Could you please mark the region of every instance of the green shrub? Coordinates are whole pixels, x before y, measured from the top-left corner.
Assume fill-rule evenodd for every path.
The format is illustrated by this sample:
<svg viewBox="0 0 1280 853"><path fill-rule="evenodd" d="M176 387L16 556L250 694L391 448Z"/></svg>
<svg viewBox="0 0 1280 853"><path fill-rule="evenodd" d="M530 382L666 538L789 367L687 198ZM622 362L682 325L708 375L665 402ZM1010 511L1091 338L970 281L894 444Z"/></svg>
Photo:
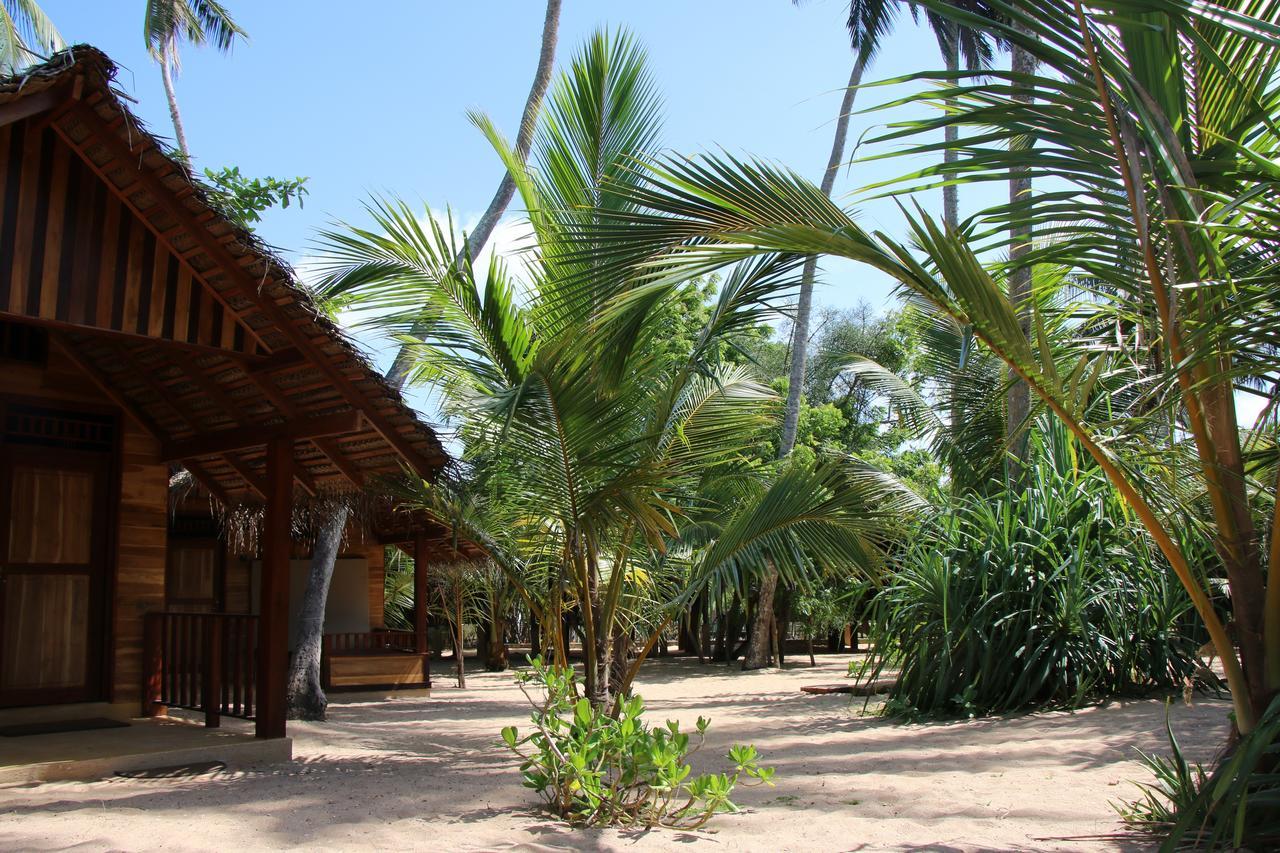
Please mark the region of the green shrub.
<svg viewBox="0 0 1280 853"><path fill-rule="evenodd" d="M973 716L1041 706L1075 707L1099 697L1157 689L1178 689L1195 673L1197 640L1188 596L1124 511L1099 471L1074 471L1067 460L1043 457L1020 492L954 499L953 506L923 529L888 583L876 596L868 620L877 655L866 666L877 674L896 665L902 670L886 710L903 715Z"/></svg>
<svg viewBox="0 0 1280 853"><path fill-rule="evenodd" d="M697 745L674 721L653 730L642 720L643 701L638 695L620 701L615 716L595 707L579 695L574 670L546 665L540 658L532 658L529 671L516 673L517 682L533 705L532 732L522 737L515 726L502 729L503 742L520 757L524 784L541 795L555 813L575 825L667 827L686 829L702 827L715 813L738 810L730 798L737 784L772 784L773 769L759 766L757 752L753 746L733 746L728 755L734 771L694 776L688 760L701 747L710 721L700 717L696 725ZM531 683L542 689L544 697L535 700L526 689Z"/></svg>
<svg viewBox="0 0 1280 853"><path fill-rule="evenodd" d="M1208 776L1200 765L1187 762L1166 720L1171 757L1142 755L1144 762L1156 779L1150 783L1138 783L1142 798L1116 806L1126 824L1139 832L1162 837L1161 851L1188 849L1233 849L1280 850L1280 698L1275 700L1250 734L1243 736Z"/></svg>

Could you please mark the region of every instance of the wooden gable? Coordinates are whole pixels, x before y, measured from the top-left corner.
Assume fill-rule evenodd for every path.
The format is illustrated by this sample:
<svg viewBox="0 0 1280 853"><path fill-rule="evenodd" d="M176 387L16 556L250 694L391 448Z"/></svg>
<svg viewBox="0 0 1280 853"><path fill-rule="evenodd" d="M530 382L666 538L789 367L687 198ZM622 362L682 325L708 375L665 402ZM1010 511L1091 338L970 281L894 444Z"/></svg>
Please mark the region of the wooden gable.
<svg viewBox="0 0 1280 853"><path fill-rule="evenodd" d="M50 126L32 118L0 128L0 313L250 354L265 351L255 335L181 257L139 217Z"/></svg>
<svg viewBox="0 0 1280 853"><path fill-rule="evenodd" d="M290 442L295 484L310 494L368 488L375 478L400 476L406 469L429 479L448 458L436 437L296 284L288 267L211 204L204 187L131 114L112 85L115 66L95 48L78 45L17 78L0 78L0 319L46 326L52 347L71 358L116 403L161 443L163 460L182 463L222 503L262 500L268 491L265 445L276 438Z"/></svg>

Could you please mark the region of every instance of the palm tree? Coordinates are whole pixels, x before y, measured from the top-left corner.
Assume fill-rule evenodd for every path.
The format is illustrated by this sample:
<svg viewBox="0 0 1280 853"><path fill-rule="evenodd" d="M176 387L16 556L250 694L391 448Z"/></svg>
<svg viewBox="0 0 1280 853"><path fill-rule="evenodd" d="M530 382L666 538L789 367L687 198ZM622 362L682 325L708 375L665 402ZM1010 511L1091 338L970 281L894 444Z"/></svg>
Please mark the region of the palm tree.
<svg viewBox="0 0 1280 853"><path fill-rule="evenodd" d="M183 41L198 46L211 42L220 52L230 52L237 38L247 38L247 34L234 21L224 6L216 0L147 0L144 23L145 44L150 54L160 67L177 143L183 158L190 162L191 155L174 87L174 73L180 67L179 44Z"/></svg>
<svg viewBox="0 0 1280 853"><path fill-rule="evenodd" d="M0 75L8 75L16 73L42 53L46 54L63 48L63 41L57 29L35 0L5 0L0 5Z"/></svg>
<svg viewBox="0 0 1280 853"><path fill-rule="evenodd" d="M1056 177L1066 188L982 212L991 227L985 241L954 232L919 210L906 218L917 252L881 233L868 233L815 186L780 168L721 157L663 161L629 197L644 209L580 235L595 242L598 263L641 269L654 282L674 281L761 254L792 252L831 254L870 264L973 330L977 338L1015 373L1107 476L1185 587L1224 665L1239 733L1248 733L1280 689L1280 584L1265 565L1280 565L1280 515L1271 423L1280 363L1271 321L1280 287L1272 223L1280 216L1280 175L1268 167L1280 145L1272 117L1279 99L1280 3L1251 3L1243 11L1211 4L1151 5L1127 17L1094 11L1077 1L992 0L1002 35L1049 70L1035 79L1046 110L1019 97L1018 87L946 87L927 96L954 98L960 106L947 120L974 129L965 142L972 153L957 175L973 180L1007 180L1011 168ZM1032 303L1030 340L1005 289L1009 264L983 265L977 252L1007 247L1010 221L1024 218L1053 239L1035 247L1021 262L1058 263L1081 276L1081 297L1056 316ZM1239 652L1215 607L1216 589L1196 547L1201 535L1210 540L1227 580ZM1241 430L1236 394L1261 392L1268 406L1252 430ZM1042 142L1036 153L1010 143L1029 134ZM1270 554L1264 557L1259 528L1266 525ZM1049 333L1057 318L1071 334Z"/></svg>
<svg viewBox="0 0 1280 853"><path fill-rule="evenodd" d="M857 89L867 68L892 30L901 4L898 0L851 0L846 24L855 56L854 66L838 114L832 148L821 184L822 191L830 198L846 146L849 120ZM817 268L817 256L809 256L804 265L792 332L787 398L779 447L779 457L788 456L795 444L805 378L814 282ZM925 20L934 33L947 64L947 72L956 72L962 58L970 71L990 67L994 44L985 29L962 26L930 9L923 9ZM769 628L773 615L773 593L777 584L776 578L766 578L759 594L750 639L742 664L743 669L759 669L767 664ZM943 186L944 216L954 224L958 218L958 193L954 183ZM971 0L948 0L981 18L991 14L984 3ZM948 127L944 155L945 162L955 162L954 133ZM918 20L922 7L913 2L907 2L912 18Z"/></svg>
<svg viewBox="0 0 1280 853"><path fill-rule="evenodd" d="M294 655L291 666L289 702L291 716L307 719L323 719L327 702L320 683L320 647L328 590L338 552L318 550L313 555L308 576L308 586L304 596L300 622L309 635L298 643L301 651ZM533 83L524 107L515 149L516 157L522 162L527 155L554 65L561 0L548 0L541 36L541 46ZM482 219L468 240L465 251L472 259L480 252L509 203L515 185L509 173L505 173ZM385 375L388 382L398 389L403 388L412 366L412 345L402 344ZM318 540L325 541L343 535L350 512L345 505L338 505L319 533ZM409 329L410 338L416 337L417 329Z"/></svg>
<svg viewBox="0 0 1280 853"><path fill-rule="evenodd" d="M656 150L661 108L642 51L626 33L594 35L554 86L529 168L483 117L476 117L513 175L537 239L526 280L516 279L498 258L480 275L440 225L397 202L372 204L373 227L328 232L327 291L357 293L391 331L419 330L411 379L436 385L451 419L463 425L467 462L485 461L506 470L502 498L489 516L497 528L519 527L526 546L516 560L496 557L538 609L550 645L564 664L567 646L557 627L566 608L575 608L583 623L586 693L600 707L623 694L661 633L702 589L744 584L767 570L799 584L806 573L835 568L875 572L883 539L913 499L884 475L842 458L757 472L745 463L760 429L769 427L772 395L741 368L715 361L721 340L764 315L763 298L792 287L800 256L767 257L741 266L727 278L709 324L677 364L660 353L669 329L660 308L666 295L598 274L576 234L608 215L634 212L627 193L640 178L633 165ZM693 554L681 534L696 516L706 527L707 481L729 477L739 484L738 499L715 512L715 540ZM527 577L516 565L527 560L545 568ZM433 488L423 485L423 503L430 506Z"/></svg>

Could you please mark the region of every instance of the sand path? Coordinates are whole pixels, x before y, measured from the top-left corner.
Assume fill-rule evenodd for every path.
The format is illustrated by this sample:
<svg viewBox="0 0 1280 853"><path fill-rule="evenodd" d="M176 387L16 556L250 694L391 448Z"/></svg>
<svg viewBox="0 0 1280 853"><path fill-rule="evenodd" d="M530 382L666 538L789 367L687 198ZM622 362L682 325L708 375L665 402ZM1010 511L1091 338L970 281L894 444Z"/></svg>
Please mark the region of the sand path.
<svg viewBox="0 0 1280 853"><path fill-rule="evenodd" d="M640 685L654 719L676 718L691 727L699 713L713 718L710 738L697 763L712 770L730 742L753 742L777 770L778 786L739 791L744 813L717 817L708 833L570 831L538 811L532 793L521 787L511 759L496 742L500 726L525 722L527 713L509 674L469 674L467 691L438 687L431 697L335 704L327 724L291 724L297 759L292 766L243 769L179 781L123 780L0 788L0 850L178 850L243 851L297 847L312 850L763 850L1143 850L1143 845L1111 841L1043 839L1116 832L1117 826L1108 802L1130 794L1129 780L1143 777L1133 750L1163 751L1163 703L1156 700L1115 703L1074 713L1051 713L949 724L901 725L859 715L862 700L839 695L806 696L800 685L838 681L847 658L820 656L817 670L791 663L787 670L743 674L687 661L656 661L647 667ZM1193 707L1174 705L1174 727L1191 757L1207 760L1225 731L1227 703L1199 699Z"/></svg>

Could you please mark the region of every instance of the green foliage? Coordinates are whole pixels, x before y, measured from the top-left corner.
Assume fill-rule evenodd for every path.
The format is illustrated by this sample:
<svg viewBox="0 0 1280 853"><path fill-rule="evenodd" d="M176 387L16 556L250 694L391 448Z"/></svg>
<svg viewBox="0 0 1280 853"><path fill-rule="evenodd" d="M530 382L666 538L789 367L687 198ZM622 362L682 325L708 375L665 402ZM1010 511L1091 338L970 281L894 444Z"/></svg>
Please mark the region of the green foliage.
<svg viewBox="0 0 1280 853"><path fill-rule="evenodd" d="M1162 837L1161 853L1184 849L1276 850L1280 841L1280 698L1274 700L1252 733L1245 734L1211 774L1186 759L1167 719L1166 726L1171 752L1169 757L1142 754L1142 760L1155 778L1151 783L1137 783L1142 795L1137 800L1116 804L1117 810L1129 828Z"/></svg>
<svg viewBox="0 0 1280 853"><path fill-rule="evenodd" d="M717 813L738 810L730 797L738 784L773 784L774 769L760 766L755 747L734 745L726 756L733 766L731 772L694 775L689 760L702 747L710 721L700 717L696 725L696 742L673 721L652 729L643 719L644 703L638 695L618 700L619 712L612 716L580 697L573 669L546 665L540 658L532 658L529 670L516 673L518 683L533 705L532 731L522 737L515 726L502 729L503 743L520 757L525 786L536 791L559 816L575 824L593 826L699 828ZM529 695L529 684L544 691L539 701Z"/></svg>
<svg viewBox="0 0 1280 853"><path fill-rule="evenodd" d="M890 583L878 595L871 611L871 637L879 655L870 668L901 667L900 681L892 693L888 711L904 715L974 716L1040 706L1076 707L1098 697L1149 689L1177 689L1195 672L1197 638L1192 636L1189 599L1134 525L1098 470L1074 470L1067 437L1057 430L1057 442L1036 440L1036 464L1023 491L986 497L957 497L943 515L927 524Z"/></svg>
<svg viewBox="0 0 1280 853"><path fill-rule="evenodd" d="M233 166L217 170L205 169L204 174L209 183L211 201L226 215L246 230L252 230L255 223L259 222L264 211L277 206L287 209L293 201L302 208L304 196L308 193L306 177L283 179L268 176L264 178L249 178L241 175L239 167Z"/></svg>

